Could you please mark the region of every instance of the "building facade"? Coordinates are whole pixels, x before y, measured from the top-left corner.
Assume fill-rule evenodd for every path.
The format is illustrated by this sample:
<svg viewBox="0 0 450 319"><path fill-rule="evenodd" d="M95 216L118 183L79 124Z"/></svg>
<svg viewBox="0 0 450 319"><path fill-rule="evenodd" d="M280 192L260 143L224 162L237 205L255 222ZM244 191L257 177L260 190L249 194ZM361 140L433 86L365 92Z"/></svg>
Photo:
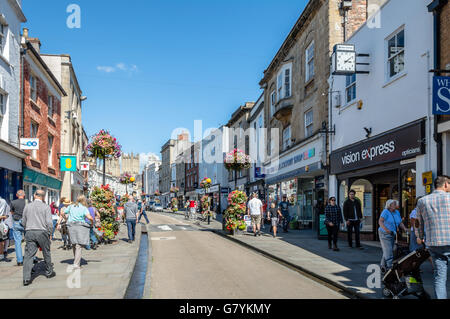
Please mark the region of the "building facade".
<svg viewBox="0 0 450 319"><path fill-rule="evenodd" d="M82 92L80 87L70 55L63 54L59 55L41 54L42 58L63 88L67 94L67 96L62 97L61 108L61 153L65 155L74 155L77 159L77 172L62 172L62 181L61 196L69 198L74 202L84 191L84 180L83 176L80 172L80 161L83 157L82 140L83 133L82 130L82 101L87 98L82 96Z"/></svg>
<svg viewBox="0 0 450 319"><path fill-rule="evenodd" d="M433 137L433 121L428 89L433 74L429 72L432 63L433 39L430 35L433 29L432 16L428 13L421 0L411 0L406 8L403 0L389 0L381 8L380 14L383 18L382 28L373 28L365 24L347 40L347 44L354 44L358 54L370 54L366 60L369 65L366 69L368 74L357 74L346 76L330 76L330 83L334 83L333 94L342 96L341 102L332 106L332 124L337 133L330 138L330 194L338 196L338 201L342 205L350 189L354 189L362 204L364 216L362 226L363 237L369 240L377 240L378 219L388 199L399 200L401 216L407 220L415 205L415 198L426 194L426 188L422 183L423 173L432 172L436 176L437 168L436 143ZM403 10L405 14L397 15Z"/></svg>
<svg viewBox="0 0 450 319"><path fill-rule="evenodd" d="M23 186L28 200L32 202L34 193L39 189L46 191L46 203L58 203L60 198L60 191L62 183L59 161L59 155L61 151L61 99L67 94L40 56L40 48L41 44L38 38L29 38L29 29L24 29L23 36L25 40L24 47L26 51L23 58L23 82L21 91L23 102L23 137L39 139L39 150L25 151L30 155L26 158L23 178L24 180Z"/></svg>
<svg viewBox="0 0 450 319"><path fill-rule="evenodd" d="M27 22L21 7L21 1L11 0L1 0L0 3L0 196L8 201L12 201L18 189L22 188L23 175L22 166L22 161L26 158L27 154L20 150L19 142L20 130L22 126L19 120L21 109L20 97L21 77L21 48L20 43L21 39L20 32L22 23Z"/></svg>

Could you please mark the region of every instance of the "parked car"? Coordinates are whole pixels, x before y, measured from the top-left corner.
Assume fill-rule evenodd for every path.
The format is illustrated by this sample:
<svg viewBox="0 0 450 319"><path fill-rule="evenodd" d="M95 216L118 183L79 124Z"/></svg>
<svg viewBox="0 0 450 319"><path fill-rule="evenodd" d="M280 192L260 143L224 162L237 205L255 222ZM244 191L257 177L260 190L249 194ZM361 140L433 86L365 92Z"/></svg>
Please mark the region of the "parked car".
<svg viewBox="0 0 450 319"><path fill-rule="evenodd" d="M159 203L155 203L153 206L153 207L152 211L156 212L161 211L159 212L163 212L163 208L161 204Z"/></svg>

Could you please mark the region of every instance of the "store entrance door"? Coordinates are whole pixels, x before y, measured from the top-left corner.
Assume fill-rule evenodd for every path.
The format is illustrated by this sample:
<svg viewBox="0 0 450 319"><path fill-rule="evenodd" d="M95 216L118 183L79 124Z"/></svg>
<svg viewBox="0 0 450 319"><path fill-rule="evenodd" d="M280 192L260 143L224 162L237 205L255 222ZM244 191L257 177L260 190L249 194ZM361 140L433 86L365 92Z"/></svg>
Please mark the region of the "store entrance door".
<svg viewBox="0 0 450 319"><path fill-rule="evenodd" d="M374 223L375 227L376 240L379 241L378 227L378 223L380 216L384 209L387 201L388 200L391 193L391 185L389 184L377 184L375 185L374 185L376 193L375 194L375 199L376 197L375 204L375 215L374 213L375 218Z"/></svg>

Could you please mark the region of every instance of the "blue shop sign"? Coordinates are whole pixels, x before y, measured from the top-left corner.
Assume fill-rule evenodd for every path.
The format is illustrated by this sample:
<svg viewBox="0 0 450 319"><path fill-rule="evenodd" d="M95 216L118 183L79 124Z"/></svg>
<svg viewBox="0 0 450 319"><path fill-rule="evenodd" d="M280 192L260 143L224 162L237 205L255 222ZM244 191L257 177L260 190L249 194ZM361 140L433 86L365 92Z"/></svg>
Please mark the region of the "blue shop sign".
<svg viewBox="0 0 450 319"><path fill-rule="evenodd" d="M433 79L433 115L450 115L450 77L436 76Z"/></svg>
<svg viewBox="0 0 450 319"><path fill-rule="evenodd" d="M57 190L60 190L62 185L62 181L59 180L27 168L24 168L23 175L23 179L25 183L28 183L40 185L46 187Z"/></svg>

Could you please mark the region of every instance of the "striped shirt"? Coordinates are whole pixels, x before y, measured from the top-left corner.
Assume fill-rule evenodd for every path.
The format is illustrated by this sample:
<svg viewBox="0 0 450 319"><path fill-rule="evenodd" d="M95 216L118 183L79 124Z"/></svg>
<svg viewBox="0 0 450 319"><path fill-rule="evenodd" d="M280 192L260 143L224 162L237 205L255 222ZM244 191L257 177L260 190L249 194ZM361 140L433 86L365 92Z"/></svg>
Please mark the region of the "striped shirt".
<svg viewBox="0 0 450 319"><path fill-rule="evenodd" d="M417 218L420 224L419 231L419 238L424 239L424 232L426 232L426 246L436 247L437 246L446 246L450 245L450 194L443 191L434 191L433 193L420 199L417 206Z"/></svg>
<svg viewBox="0 0 450 319"><path fill-rule="evenodd" d="M340 207L337 205L333 206L331 205L327 205L325 208L325 213L326 217L324 223L327 224L332 223L335 225L339 226L343 221Z"/></svg>

